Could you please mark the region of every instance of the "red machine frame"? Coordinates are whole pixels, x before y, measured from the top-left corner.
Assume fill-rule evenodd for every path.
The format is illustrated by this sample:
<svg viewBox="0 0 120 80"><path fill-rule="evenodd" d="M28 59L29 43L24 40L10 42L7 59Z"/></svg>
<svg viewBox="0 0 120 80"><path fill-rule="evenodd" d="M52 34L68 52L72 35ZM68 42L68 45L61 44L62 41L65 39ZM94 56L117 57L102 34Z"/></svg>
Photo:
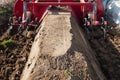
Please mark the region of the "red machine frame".
<svg viewBox="0 0 120 80"><path fill-rule="evenodd" d="M39 20L39 22L42 21L43 18L46 13L47 10L49 6L59 6L57 5L64 6L68 6L70 7L73 14L81 24L83 23L83 19L90 13L93 13L94 17L92 17L93 21L94 21L93 25L97 25L100 23L98 22L104 15L104 8L103 4L101 0L79 0L81 1L75 0L77 1L73 0L58 0L60 1L56 0L39 0L38 2L35 0L17 0L15 5L14 8L14 14L17 18L18 20L18 18L23 16L24 12L24 2L26 2L26 10L31 12L32 16L31 17L32 19L30 20L35 21L36 16ZM97 23L94 22L98 21L97 22Z"/></svg>

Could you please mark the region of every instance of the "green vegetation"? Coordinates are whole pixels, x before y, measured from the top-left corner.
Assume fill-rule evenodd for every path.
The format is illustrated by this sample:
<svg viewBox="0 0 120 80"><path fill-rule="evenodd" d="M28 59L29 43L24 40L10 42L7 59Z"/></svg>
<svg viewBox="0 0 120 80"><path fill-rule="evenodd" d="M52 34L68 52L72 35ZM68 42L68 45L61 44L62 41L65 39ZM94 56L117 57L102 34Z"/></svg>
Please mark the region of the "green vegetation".
<svg viewBox="0 0 120 80"><path fill-rule="evenodd" d="M9 40L5 40L1 42L0 41L0 45L5 49L8 47L6 46L14 42L12 39L7 39Z"/></svg>
<svg viewBox="0 0 120 80"><path fill-rule="evenodd" d="M67 71L66 70L65 74L71 77L73 76L71 72Z"/></svg>
<svg viewBox="0 0 120 80"><path fill-rule="evenodd" d="M12 7L0 7L0 15L7 16L13 12L13 11Z"/></svg>
<svg viewBox="0 0 120 80"><path fill-rule="evenodd" d="M0 10L0 15L4 13L3 9L1 7Z"/></svg>

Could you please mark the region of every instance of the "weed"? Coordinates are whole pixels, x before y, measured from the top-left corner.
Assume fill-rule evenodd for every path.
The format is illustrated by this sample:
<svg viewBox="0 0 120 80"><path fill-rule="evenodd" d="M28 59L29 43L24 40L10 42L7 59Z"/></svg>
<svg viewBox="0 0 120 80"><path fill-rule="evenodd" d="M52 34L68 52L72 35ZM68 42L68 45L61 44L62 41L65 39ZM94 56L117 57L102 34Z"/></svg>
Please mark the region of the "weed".
<svg viewBox="0 0 120 80"><path fill-rule="evenodd" d="M71 72L67 71L64 73L71 77L73 76Z"/></svg>
<svg viewBox="0 0 120 80"><path fill-rule="evenodd" d="M6 40L5 40L2 42L0 42L0 46L1 44L5 50L6 49L8 44L10 44L14 42L12 39L13 38Z"/></svg>
<svg viewBox="0 0 120 80"><path fill-rule="evenodd" d="M13 12L13 11L12 7L0 7L0 15L7 16L8 16L8 14Z"/></svg>

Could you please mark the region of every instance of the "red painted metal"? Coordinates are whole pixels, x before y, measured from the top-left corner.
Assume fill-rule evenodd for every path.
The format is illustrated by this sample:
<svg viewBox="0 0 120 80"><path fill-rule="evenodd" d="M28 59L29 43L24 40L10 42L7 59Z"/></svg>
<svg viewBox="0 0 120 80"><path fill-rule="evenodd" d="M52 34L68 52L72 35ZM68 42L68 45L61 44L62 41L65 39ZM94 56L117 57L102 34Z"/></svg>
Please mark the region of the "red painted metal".
<svg viewBox="0 0 120 80"><path fill-rule="evenodd" d="M32 20L34 21L37 16L40 21L42 20L44 15L46 14L44 13L48 10L46 9L51 5L53 5L58 6L56 5L65 6L69 6L71 8L72 12L80 23L81 22L83 21L83 17L84 19L88 14L89 13L93 12L95 7L94 4L95 2L96 4L96 13L93 15L95 16L94 19L96 21L100 20L102 16L103 18L104 14L104 8L102 2L102 0L93 0L93 2L88 2L88 0L79 0L81 1L73 0L38 0L38 2L35 1L37 0L16 0L16 3L14 7L14 14L17 18L21 16L22 18L23 12L23 2L26 1L27 3L27 11L30 11L32 14Z"/></svg>

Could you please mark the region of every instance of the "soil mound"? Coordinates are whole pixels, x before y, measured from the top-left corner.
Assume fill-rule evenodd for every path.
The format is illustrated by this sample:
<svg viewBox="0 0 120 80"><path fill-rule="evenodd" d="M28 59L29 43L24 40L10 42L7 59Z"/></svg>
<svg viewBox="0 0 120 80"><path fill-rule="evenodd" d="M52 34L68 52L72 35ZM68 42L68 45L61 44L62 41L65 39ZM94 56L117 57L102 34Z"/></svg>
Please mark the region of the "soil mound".
<svg viewBox="0 0 120 80"><path fill-rule="evenodd" d="M104 76L103 75L99 69L96 62L97 62L94 56L94 53L91 48L90 48L88 43L84 37L84 35L80 29L76 21L70 12L51 12L46 16L41 25L41 28L38 33L36 37L32 46L31 52L25 67L23 72L21 76L21 80L105 80Z"/></svg>

